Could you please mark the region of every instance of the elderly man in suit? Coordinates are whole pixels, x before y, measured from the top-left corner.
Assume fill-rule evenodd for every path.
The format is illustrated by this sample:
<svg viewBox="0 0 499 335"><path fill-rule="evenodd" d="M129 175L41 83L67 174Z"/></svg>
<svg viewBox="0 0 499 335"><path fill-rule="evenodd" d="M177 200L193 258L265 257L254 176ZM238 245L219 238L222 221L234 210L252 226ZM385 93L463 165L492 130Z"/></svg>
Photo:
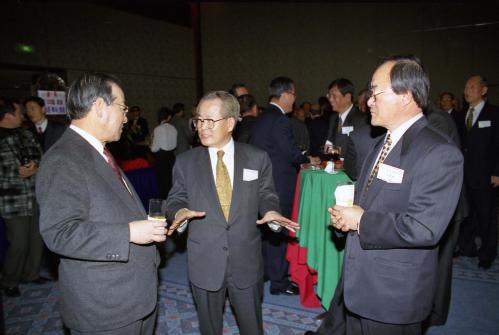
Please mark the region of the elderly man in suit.
<svg viewBox="0 0 499 335"><path fill-rule="evenodd" d="M24 104L28 118L33 122L33 126L29 129L35 136L39 142L43 152L46 152L63 134L66 128L63 124L48 120L45 114L45 102L41 97L32 96L24 100Z"/></svg>
<svg viewBox="0 0 499 335"><path fill-rule="evenodd" d="M476 75L470 77L465 84L464 93L465 100L469 105L465 120L465 130L462 135L462 147L465 161L464 168L464 179L469 198L471 214L476 216L477 226L471 221L472 217L462 226L459 245L461 255L473 257L478 255L480 268L489 269L497 256L497 220L495 187L499 187L499 108L487 102L486 95L488 90L487 81L481 76ZM478 251L474 238L476 234L481 238L481 246Z"/></svg>
<svg viewBox="0 0 499 335"><path fill-rule="evenodd" d="M232 135L239 113L239 103L233 95L223 91L215 91L205 95L200 101L193 121L203 146L198 147L178 156L174 168L174 184L167 200L166 212L168 219L174 221L169 231L170 235L181 223L185 228L185 220L192 220L188 223L189 235L187 244L189 277L198 314L201 333L205 335L221 335L223 330L223 313L227 292L235 313L241 334L254 335L263 333L261 302L263 291L263 266L260 231L256 224L271 223L285 226L293 231L298 225L279 214L279 200L274 189L270 159L264 151L243 143L233 141ZM258 213L263 217L258 221Z"/></svg>
<svg viewBox="0 0 499 335"><path fill-rule="evenodd" d="M327 96L334 112L336 112L331 115L326 143L326 147L334 145L341 147L341 157L345 157L345 169L351 178L357 179L357 166L356 155L348 151L356 149L351 145L349 136L351 132L358 128L362 127L368 124L366 114L362 112L353 104L354 86L350 80L343 78L339 78L330 83Z"/></svg>
<svg viewBox="0 0 499 335"><path fill-rule="evenodd" d="M305 156L298 147L294 138L290 119L285 115L291 112L296 96L295 85L292 79L285 77L277 77L270 82L269 91L271 99L268 108L258 117L250 143L266 151L271 159L273 170L273 175L283 215L287 217L291 216L293 200L297 177L297 172L301 163L306 163L310 161L314 163L320 163L319 159ZM274 295L282 294L289 295L298 295L298 287L291 283L288 277L288 263L285 258L287 247L288 237L285 231L277 235L266 227L263 227L263 248L265 263L265 274L270 280L270 293Z"/></svg>
<svg viewBox="0 0 499 335"><path fill-rule="evenodd" d="M376 335L405 334L422 334L422 322L430 313L435 292L438 254L438 244L455 210L461 188L463 157L453 141L431 128L421 112L428 102L429 80L420 63L415 57L393 57L384 61L377 69L372 77L369 104L372 115L372 124L385 127L388 133L375 146L367 157L356 186L355 206L351 207L335 206L329 210L333 227L347 234L342 276L336 290L330 313L319 329L318 334L365 334Z"/></svg>
<svg viewBox="0 0 499 335"><path fill-rule="evenodd" d="M105 144L119 139L126 120L127 108L124 95L117 78L103 74L82 74L69 88L67 100L68 114L72 123L62 137L43 158L37 180L36 190L40 205L40 231L48 248L61 256L59 268L59 280L61 295L60 311L65 325L70 328L72 334L153 334L156 312L159 256L154 242L164 241L166 237L165 221L148 221L139 197L106 148Z"/></svg>

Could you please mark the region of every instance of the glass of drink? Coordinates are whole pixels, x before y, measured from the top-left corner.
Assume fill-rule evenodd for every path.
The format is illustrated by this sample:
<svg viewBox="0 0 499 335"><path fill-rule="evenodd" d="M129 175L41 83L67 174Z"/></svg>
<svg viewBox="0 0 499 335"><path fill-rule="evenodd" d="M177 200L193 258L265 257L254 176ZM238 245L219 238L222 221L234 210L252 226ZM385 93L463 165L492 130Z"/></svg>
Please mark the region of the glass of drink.
<svg viewBox="0 0 499 335"><path fill-rule="evenodd" d="M354 202L355 191L355 187L353 182L347 181L349 182L338 182L335 190L334 195L336 201L336 205L348 207L352 207Z"/></svg>
<svg viewBox="0 0 499 335"><path fill-rule="evenodd" d="M149 202L148 220L157 220L164 221L165 219L165 207L166 201L162 199L150 199Z"/></svg>

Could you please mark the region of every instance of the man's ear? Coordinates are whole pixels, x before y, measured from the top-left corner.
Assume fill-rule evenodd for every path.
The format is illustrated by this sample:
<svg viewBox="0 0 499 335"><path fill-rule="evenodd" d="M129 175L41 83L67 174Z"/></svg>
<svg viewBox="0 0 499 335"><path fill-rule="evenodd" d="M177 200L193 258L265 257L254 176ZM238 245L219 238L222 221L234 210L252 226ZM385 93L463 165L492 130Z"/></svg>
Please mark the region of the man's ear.
<svg viewBox="0 0 499 335"><path fill-rule="evenodd" d="M413 101L414 101L414 99L411 92L409 91L406 92L401 94L402 100L402 104L404 107L406 106Z"/></svg>
<svg viewBox="0 0 499 335"><path fill-rule="evenodd" d="M98 118L103 118L106 110L107 105L102 97L98 97L94 103L93 105L93 109L94 109Z"/></svg>
<svg viewBox="0 0 499 335"><path fill-rule="evenodd" d="M227 120L229 128L229 131L232 132L233 132L236 124L236 119L233 117L229 117Z"/></svg>

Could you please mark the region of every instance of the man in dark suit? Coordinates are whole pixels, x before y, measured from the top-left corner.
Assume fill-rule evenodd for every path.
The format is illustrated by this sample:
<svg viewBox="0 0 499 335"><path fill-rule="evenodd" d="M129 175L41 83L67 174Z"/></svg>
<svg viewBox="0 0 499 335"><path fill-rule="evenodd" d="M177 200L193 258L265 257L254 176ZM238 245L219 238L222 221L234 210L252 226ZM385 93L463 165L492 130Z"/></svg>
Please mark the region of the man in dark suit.
<svg viewBox="0 0 499 335"><path fill-rule="evenodd" d="M277 77L269 84L270 103L267 109L258 117L250 143L266 151L270 157L272 164L274 181L279 198L282 214L287 217L291 216L293 200L297 177L297 172L301 164L311 161L317 164L320 160L305 156L298 148L294 138L291 123L286 114L291 112L295 97L295 85L291 78L283 77ZM284 232L276 234L263 226L263 249L265 264L265 275L271 280L270 289L270 294L284 294L293 295L298 294L298 288L290 283L288 276L288 263L285 259L288 237Z"/></svg>
<svg viewBox="0 0 499 335"><path fill-rule="evenodd" d="M62 137L43 158L37 180L36 190L40 205L40 231L48 248L61 256L59 271L59 285L61 293L60 311L65 325L70 328L72 334L153 334L156 311L159 256L154 242L164 241L166 237L165 222L148 220L139 197L106 148L105 144L119 139L126 120L127 107L124 94L117 79L104 74L83 74L69 87L67 106L71 124Z"/></svg>
<svg viewBox="0 0 499 335"><path fill-rule="evenodd" d="M327 96L334 112L330 118L329 127L327 138L325 145L330 146L334 145L341 147L341 157L345 157L345 169L351 178L357 179L357 163L354 155L347 151L354 149L348 142L350 141L349 136L352 131L359 127L367 125L367 118L366 114L362 112L353 104L354 86L350 80L343 78L339 78L330 83Z"/></svg>
<svg viewBox="0 0 499 335"><path fill-rule="evenodd" d="M239 104L234 96L223 90L206 94L200 101L193 121L203 146L198 147L178 156L174 168L174 184L167 200L166 211L169 220L174 221L169 234L186 220L192 220L188 223L189 235L187 245L189 278L198 314L200 330L203 335L221 335L223 330L223 313L227 292L236 316L241 334L254 335L263 333L261 302L263 293L263 265L260 232L256 224L276 222L292 230L298 228L297 224L279 215L279 200L274 189L270 159L265 152L250 145L233 141L232 135L239 113ZM258 221L258 214L264 217Z"/></svg>
<svg viewBox="0 0 499 335"><path fill-rule="evenodd" d="M333 227L346 233L347 237L341 278L337 287L330 312L319 330L318 334L365 334L376 335L405 334L421 334L422 328L421 322L429 315L432 306L437 272L438 243L448 224L455 209L462 183L462 156L455 144L429 126L422 112L428 101L429 80L418 60L413 57L393 57L383 62L376 70L371 81L372 93L369 100L372 116L372 124L385 127L388 131L385 137L376 145L367 158L356 186L355 206L351 207L335 206L329 210Z"/></svg>
<svg viewBox="0 0 499 335"><path fill-rule="evenodd" d="M249 143L255 126L258 114L258 106L255 99L252 95L248 94L244 94L237 97L237 99L240 105L240 116L242 117L241 121L237 124L236 129L234 133L234 137L237 141L245 143Z"/></svg>
<svg viewBox="0 0 499 335"><path fill-rule="evenodd" d="M34 125L28 129L32 132L39 142L44 154L62 135L66 128L63 124L52 121L47 119L45 113L45 101L39 97L32 96L23 101L28 117L33 124Z"/></svg>
<svg viewBox="0 0 499 335"><path fill-rule="evenodd" d="M499 186L499 108L488 103L485 98L488 89L486 80L481 76L472 76L467 80L464 90L464 96L469 108L466 114L465 123L466 130L463 134L462 145L465 162L464 167L464 179L470 202L471 214L476 216L478 227L473 224L472 217L462 227L459 244L461 255L473 257L478 254L479 262L479 267L486 269L490 268L497 255L497 220L495 187ZM481 248L477 251L474 238L477 232L481 240Z"/></svg>

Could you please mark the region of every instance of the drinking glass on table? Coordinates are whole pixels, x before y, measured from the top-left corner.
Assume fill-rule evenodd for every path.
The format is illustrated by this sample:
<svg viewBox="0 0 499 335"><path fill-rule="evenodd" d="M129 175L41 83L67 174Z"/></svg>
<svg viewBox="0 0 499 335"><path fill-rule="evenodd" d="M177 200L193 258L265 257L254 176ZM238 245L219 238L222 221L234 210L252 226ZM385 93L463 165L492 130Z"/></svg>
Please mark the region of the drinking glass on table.
<svg viewBox="0 0 499 335"><path fill-rule="evenodd" d="M150 199L149 202L148 220L157 220L164 221L165 219L165 200L161 199Z"/></svg>

